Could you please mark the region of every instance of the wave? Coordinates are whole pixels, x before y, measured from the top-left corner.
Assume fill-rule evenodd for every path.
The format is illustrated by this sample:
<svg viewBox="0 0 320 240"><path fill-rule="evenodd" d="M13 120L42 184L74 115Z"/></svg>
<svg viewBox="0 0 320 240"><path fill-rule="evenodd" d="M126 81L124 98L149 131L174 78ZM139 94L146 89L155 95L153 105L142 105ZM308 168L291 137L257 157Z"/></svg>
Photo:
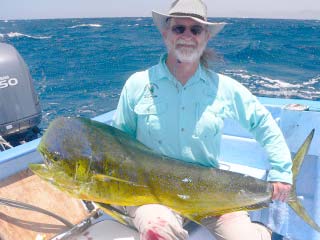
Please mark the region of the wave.
<svg viewBox="0 0 320 240"><path fill-rule="evenodd" d="M260 90L253 92L257 95L267 97L284 98L303 99L317 101L319 101L320 97L320 91L305 91L307 90L296 91L283 89L275 92L275 91L266 90L264 89L260 89Z"/></svg>
<svg viewBox="0 0 320 240"><path fill-rule="evenodd" d="M303 84L295 84L289 83L279 79L274 79L256 74L252 74L245 70L239 69L241 70L226 70L225 73L226 75L230 75L234 77L239 79L239 78L245 82L252 82L252 81L259 84L260 86L262 83L262 86L274 89L277 88L299 88L303 87ZM312 84L311 81L310 84Z"/></svg>
<svg viewBox="0 0 320 240"><path fill-rule="evenodd" d="M314 77L300 83L292 83L279 79L275 79L268 77L256 74L249 73L248 70L239 69L235 70L225 70L223 73L238 80L255 94L262 96L276 97L295 98L308 99L313 100L320 99L320 92L317 86L320 82L320 75Z"/></svg>
<svg viewBox="0 0 320 240"><path fill-rule="evenodd" d="M80 25L75 25L67 28L72 28L87 27L102 27L102 25L100 24L78 24Z"/></svg>
<svg viewBox="0 0 320 240"><path fill-rule="evenodd" d="M141 25L137 23L135 24L131 24L125 25L128 27L139 26Z"/></svg>
<svg viewBox="0 0 320 240"><path fill-rule="evenodd" d="M301 83L305 86L307 86L314 85L320 82L320 75L318 76L317 76L313 78L312 77L309 81Z"/></svg>
<svg viewBox="0 0 320 240"><path fill-rule="evenodd" d="M23 37L35 39L48 39L52 37L50 36L34 36L21 33L17 32L9 32L11 33L3 34L3 37L8 36L6 37L12 38L16 38Z"/></svg>

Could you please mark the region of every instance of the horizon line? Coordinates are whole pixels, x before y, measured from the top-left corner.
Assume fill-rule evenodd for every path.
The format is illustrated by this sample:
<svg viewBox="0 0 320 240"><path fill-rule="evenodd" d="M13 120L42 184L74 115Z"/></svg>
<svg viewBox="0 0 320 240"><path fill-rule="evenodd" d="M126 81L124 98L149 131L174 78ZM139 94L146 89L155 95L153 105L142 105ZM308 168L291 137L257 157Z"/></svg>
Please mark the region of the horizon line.
<svg viewBox="0 0 320 240"><path fill-rule="evenodd" d="M151 18L152 20L152 16L114 16L110 17L106 16L98 16L96 17L53 17L43 18L39 17L39 18L35 17L27 18L0 18L0 21L10 21L29 20L54 20L75 19L91 19L118 18ZM210 16L207 18L212 19L260 19L281 20L295 20L316 21L320 20L320 18L308 17L298 17L300 18L294 17L275 17L277 16L271 17L273 16L267 17L263 16L263 17L254 16L232 17L228 16L222 17L223 16L215 17L210 17Z"/></svg>

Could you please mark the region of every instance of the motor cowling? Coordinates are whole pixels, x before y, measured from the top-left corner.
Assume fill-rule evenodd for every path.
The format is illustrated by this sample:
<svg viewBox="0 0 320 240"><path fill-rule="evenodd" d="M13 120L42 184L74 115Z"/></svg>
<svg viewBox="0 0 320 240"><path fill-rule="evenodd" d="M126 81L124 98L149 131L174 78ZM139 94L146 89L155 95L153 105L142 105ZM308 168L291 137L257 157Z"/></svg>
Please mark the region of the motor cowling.
<svg viewBox="0 0 320 240"><path fill-rule="evenodd" d="M29 130L37 126L41 121L41 109L39 100L33 85L33 81L26 63L16 49L11 45L4 43L0 43L0 136L10 136L14 134L20 134Z"/></svg>

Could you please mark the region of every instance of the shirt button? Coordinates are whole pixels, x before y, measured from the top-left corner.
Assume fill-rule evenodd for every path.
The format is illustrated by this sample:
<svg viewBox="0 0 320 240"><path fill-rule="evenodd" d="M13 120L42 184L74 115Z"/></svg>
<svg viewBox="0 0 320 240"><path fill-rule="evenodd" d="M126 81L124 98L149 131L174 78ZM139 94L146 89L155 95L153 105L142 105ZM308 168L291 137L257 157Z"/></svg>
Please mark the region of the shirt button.
<svg viewBox="0 0 320 240"><path fill-rule="evenodd" d="M185 110L185 107L181 107L182 110Z"/></svg>
<svg viewBox="0 0 320 240"><path fill-rule="evenodd" d="M184 132L185 129L183 128L181 128L181 132Z"/></svg>

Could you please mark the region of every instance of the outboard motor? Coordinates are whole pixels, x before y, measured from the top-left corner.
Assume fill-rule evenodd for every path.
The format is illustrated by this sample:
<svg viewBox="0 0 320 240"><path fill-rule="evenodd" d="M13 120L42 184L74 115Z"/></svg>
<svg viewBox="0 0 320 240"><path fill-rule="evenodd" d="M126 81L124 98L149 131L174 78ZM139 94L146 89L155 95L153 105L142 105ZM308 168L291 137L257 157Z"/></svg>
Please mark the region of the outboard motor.
<svg viewBox="0 0 320 240"><path fill-rule="evenodd" d="M0 43L0 137L1 137L8 141L13 147L22 143L36 138L39 130L37 126L41 121L41 109L38 97L35 92L31 76L27 66L19 53L13 46L4 43Z"/></svg>

